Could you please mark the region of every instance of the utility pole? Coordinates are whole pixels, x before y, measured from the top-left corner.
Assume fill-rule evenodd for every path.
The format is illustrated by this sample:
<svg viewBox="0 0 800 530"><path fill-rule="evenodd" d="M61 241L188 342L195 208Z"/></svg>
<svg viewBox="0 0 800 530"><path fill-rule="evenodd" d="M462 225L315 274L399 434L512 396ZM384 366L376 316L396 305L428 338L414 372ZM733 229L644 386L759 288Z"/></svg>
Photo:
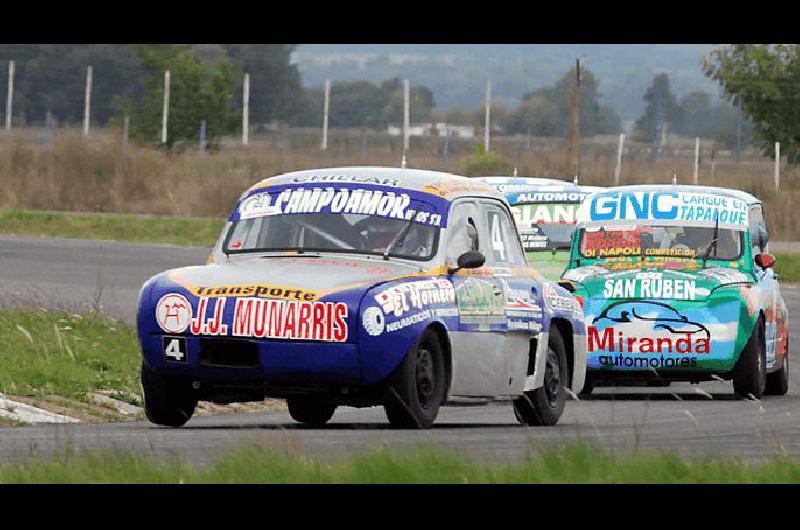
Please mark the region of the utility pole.
<svg viewBox="0 0 800 530"><path fill-rule="evenodd" d="M695 149L694 163L693 176L693 180L694 186L698 184L699 165L700 143L700 138L696 136Z"/></svg>
<svg viewBox="0 0 800 530"><path fill-rule="evenodd" d="M167 140L167 130L169 106L170 82L170 71L166 69L164 79L164 94L162 116L161 144L166 144Z"/></svg>
<svg viewBox="0 0 800 530"><path fill-rule="evenodd" d="M568 144L566 172L574 171L574 176L578 176L580 172L580 132L579 128L580 100L581 70L580 57L576 61L576 78L571 91L570 118L569 145Z"/></svg>
<svg viewBox="0 0 800 530"><path fill-rule="evenodd" d="M330 101L331 79L326 79L324 86L324 102L323 125L323 130L321 148L323 150L327 150L328 140L328 125L329 115Z"/></svg>
<svg viewBox="0 0 800 530"><path fill-rule="evenodd" d="M84 123L83 132L84 137L88 137L89 134L90 120L91 94L92 90L92 75L93 73L91 64L87 68L86 78L85 95Z"/></svg>
<svg viewBox="0 0 800 530"><path fill-rule="evenodd" d="M249 142L249 103L250 81L249 73L245 73L244 77L243 94L243 105L242 128L242 144L247 146Z"/></svg>
<svg viewBox="0 0 800 530"><path fill-rule="evenodd" d="M491 81L487 80L486 91L485 114L485 135L484 141L485 151L489 153L490 147L490 134L491 112Z"/></svg>
<svg viewBox="0 0 800 530"><path fill-rule="evenodd" d="M780 156L781 158L780 149L780 142L775 142L775 151L774 174L774 182L775 190L777 191L779 190L780 172Z"/></svg>
<svg viewBox="0 0 800 530"><path fill-rule="evenodd" d="M7 131L11 131L12 119L13 95L14 85L15 65L15 61L11 60L8 67L8 84L6 104L5 129Z"/></svg>
<svg viewBox="0 0 800 530"><path fill-rule="evenodd" d="M404 79L404 93L403 136L403 153L405 154L409 149L410 105L410 85L408 79Z"/></svg>

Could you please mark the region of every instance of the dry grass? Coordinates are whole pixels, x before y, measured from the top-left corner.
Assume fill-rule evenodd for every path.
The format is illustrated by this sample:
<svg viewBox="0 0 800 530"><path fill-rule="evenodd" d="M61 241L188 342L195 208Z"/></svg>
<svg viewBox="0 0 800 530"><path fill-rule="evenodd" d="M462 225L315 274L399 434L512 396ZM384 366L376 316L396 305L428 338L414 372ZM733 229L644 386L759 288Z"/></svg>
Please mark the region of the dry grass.
<svg viewBox="0 0 800 530"><path fill-rule="evenodd" d="M153 147L130 144L124 153L117 130L96 131L86 140L77 131L57 130L47 146L41 131L29 130L0 134L0 208L164 214L187 216L226 216L241 192L259 179L291 170L350 165L400 165L402 138L359 131L331 131L328 151L320 151L318 130L276 130L256 135L247 149L228 139L218 153L200 153L191 145L182 152L165 152ZM800 201L800 169L783 167L780 193L773 192L773 163L751 152L737 165L729 152L716 152L716 162L711 162L711 144L705 145L698 183L743 189L764 198L772 239L794 240L800 232L800 216L791 215L792 204ZM680 182L692 182L692 142L678 142L656 163L648 145L627 144L621 178L622 184L670 182L673 169L677 171ZM518 167L519 175L570 178L564 171L564 140L534 138L529 152L526 137L496 138L491 146ZM586 140L582 148L581 181L586 184L612 185L616 153L615 137ZM444 170L444 138L412 138L408 161L410 167ZM475 143L481 139L456 139L449 144L449 171L462 172Z"/></svg>

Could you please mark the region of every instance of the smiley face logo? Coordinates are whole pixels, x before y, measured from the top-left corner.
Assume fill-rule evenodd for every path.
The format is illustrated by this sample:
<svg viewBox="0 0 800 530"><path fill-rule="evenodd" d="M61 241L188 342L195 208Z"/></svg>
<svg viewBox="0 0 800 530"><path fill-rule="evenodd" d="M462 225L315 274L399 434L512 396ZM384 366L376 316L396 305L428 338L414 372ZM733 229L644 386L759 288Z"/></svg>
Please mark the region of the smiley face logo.
<svg viewBox="0 0 800 530"><path fill-rule="evenodd" d="M156 306L155 315L159 326L166 332L175 334L184 332L188 327L192 317L192 307L188 300L182 295L174 293L170 293L161 297Z"/></svg>

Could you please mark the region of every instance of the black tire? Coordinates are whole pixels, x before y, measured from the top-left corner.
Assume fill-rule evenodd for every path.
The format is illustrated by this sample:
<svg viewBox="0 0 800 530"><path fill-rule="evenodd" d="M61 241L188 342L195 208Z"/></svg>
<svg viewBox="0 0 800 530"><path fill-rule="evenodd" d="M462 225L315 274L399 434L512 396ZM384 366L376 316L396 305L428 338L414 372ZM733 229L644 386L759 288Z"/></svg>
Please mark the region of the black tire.
<svg viewBox="0 0 800 530"><path fill-rule="evenodd" d="M781 369L766 376L765 395L784 395L788 392L789 384L789 362L788 347L786 354L783 360L783 364Z"/></svg>
<svg viewBox="0 0 800 530"><path fill-rule="evenodd" d="M429 329L422 334L416 346L407 354L388 379L384 406L391 428L416 429L426 429L431 427L437 416L446 393L445 361L442 347L435 332Z"/></svg>
<svg viewBox="0 0 800 530"><path fill-rule="evenodd" d="M764 392L766 384L766 350L764 340L764 329L763 322L759 319L733 370L733 385L735 394L742 398L753 398L760 399Z"/></svg>
<svg viewBox="0 0 800 530"><path fill-rule="evenodd" d="M310 396L303 396L301 397L294 397L287 399L288 410L292 418L297 422L312 426L321 426L327 423L332 417L337 407L336 405L324 401L317 397Z"/></svg>
<svg viewBox="0 0 800 530"><path fill-rule="evenodd" d="M566 401L566 387L569 374L566 359L566 352L563 340L557 328L551 327L549 337L545 367L544 383L542 387L527 392L513 402L514 412L519 422L526 425L545 426L551 426L557 423L564 410Z"/></svg>
<svg viewBox="0 0 800 530"><path fill-rule="evenodd" d="M177 428L183 426L192 416L198 401L189 381L183 378L169 377L158 374L143 363L141 370L141 380L145 414L148 420L155 424Z"/></svg>

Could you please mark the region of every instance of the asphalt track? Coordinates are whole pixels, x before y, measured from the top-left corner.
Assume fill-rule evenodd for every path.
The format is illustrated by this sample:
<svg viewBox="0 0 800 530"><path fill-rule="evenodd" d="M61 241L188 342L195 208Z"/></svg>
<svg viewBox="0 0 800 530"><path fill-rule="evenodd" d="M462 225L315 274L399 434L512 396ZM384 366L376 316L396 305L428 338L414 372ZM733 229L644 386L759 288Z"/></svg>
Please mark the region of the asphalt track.
<svg viewBox="0 0 800 530"><path fill-rule="evenodd" d="M129 449L159 458L177 456L198 463L208 462L228 447L255 442L334 460L373 447L411 448L423 444L445 445L479 461L520 461L539 448L578 441L592 443L618 454L664 448L684 455L735 456L757 461L779 452L800 457L800 382L793 382L786 397L767 397L760 402L734 400L731 383L675 384L667 388L598 388L592 398L568 402L562 419L556 427L529 428L518 425L508 402L481 406L452 406L443 408L433 429L426 431L389 431L382 409L339 409L330 424L322 429L308 429L293 423L286 411L195 417L182 429L160 428L141 422L0 428L0 463L63 452L65 446L74 449ZM204 263L208 250L101 242L0 236L0 294L4 304L75 308L99 305L106 314L132 323L139 287L147 277L168 267ZM792 315L800 315L800 287L782 287ZM790 344L798 344L800 320L793 319L790 326ZM790 365L797 367L796 351L792 351ZM795 368L791 377L797 380L800 368Z"/></svg>

